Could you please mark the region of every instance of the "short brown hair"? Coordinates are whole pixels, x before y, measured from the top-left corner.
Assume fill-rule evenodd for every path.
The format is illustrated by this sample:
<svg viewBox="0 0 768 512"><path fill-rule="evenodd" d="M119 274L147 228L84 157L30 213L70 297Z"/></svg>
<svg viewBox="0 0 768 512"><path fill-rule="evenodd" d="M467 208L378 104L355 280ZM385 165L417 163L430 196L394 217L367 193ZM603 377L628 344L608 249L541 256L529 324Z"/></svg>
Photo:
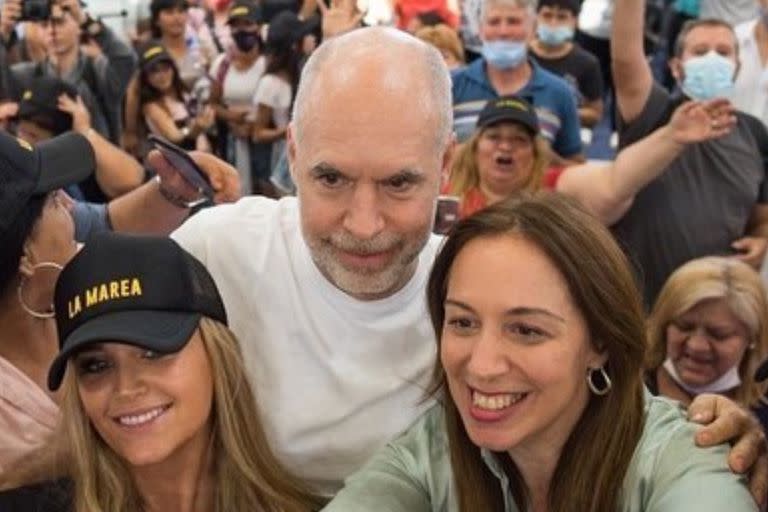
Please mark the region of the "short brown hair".
<svg viewBox="0 0 768 512"><path fill-rule="evenodd" d="M688 34L693 30L700 27L720 27L728 29L733 36L736 51L738 54L738 40L732 25L722 20L714 18L706 18L704 19L698 19L690 20L684 23L679 33L675 42L674 53L675 57L681 57L685 49L685 45Z"/></svg>

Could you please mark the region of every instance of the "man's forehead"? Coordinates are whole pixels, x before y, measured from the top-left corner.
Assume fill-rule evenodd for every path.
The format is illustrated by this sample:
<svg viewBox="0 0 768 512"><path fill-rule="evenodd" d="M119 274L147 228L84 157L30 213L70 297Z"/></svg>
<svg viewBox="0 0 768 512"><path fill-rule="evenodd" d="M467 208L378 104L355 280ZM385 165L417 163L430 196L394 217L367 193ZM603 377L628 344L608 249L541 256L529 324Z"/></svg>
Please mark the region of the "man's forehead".
<svg viewBox="0 0 768 512"><path fill-rule="evenodd" d="M736 36L730 28L720 25L700 25L691 29L686 36L684 41L687 48L697 45L707 45L712 47L726 45L735 48L737 45Z"/></svg>
<svg viewBox="0 0 768 512"><path fill-rule="evenodd" d="M486 5L485 15L487 19L494 16L513 16L519 18L527 18L530 11L528 8L522 6L518 6L506 3L490 3Z"/></svg>

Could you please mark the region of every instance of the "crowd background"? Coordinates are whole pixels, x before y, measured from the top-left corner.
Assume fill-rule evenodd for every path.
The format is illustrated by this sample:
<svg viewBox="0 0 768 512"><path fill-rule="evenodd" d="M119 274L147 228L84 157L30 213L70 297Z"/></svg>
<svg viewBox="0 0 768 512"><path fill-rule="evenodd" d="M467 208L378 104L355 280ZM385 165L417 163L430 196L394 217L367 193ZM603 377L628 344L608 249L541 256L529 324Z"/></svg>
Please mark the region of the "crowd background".
<svg viewBox="0 0 768 512"><path fill-rule="evenodd" d="M19 319L24 314L48 321L54 312L33 307L53 292L52 268L27 263L29 250L65 234L66 260L76 255L75 243L97 228L168 235L192 215L174 237L196 250L220 288L235 330L262 320L275 331L274 340L242 343L244 368L260 385L287 392L276 383L293 373L290 364L307 364L307 376L324 366L310 357L303 361L272 346L274 355L258 352L278 339L290 306L341 290L364 303L379 292L354 288L359 282L323 253L325 239L305 239L322 275L299 274L291 298L278 297L285 284L276 271L274 304L286 304L263 318L249 318L262 304L239 291L242 281L232 255L261 254L253 241L262 236L265 246L299 237L294 202L242 202L234 209L193 218L213 205L189 200L168 164L153 151L158 136L188 151L216 184L215 203L258 195L275 200L299 194L289 148L296 147L300 129L289 130L308 59L329 40L360 25L390 25L435 47L450 71L452 116L446 111L434 117L452 118L441 179L435 229L450 233L452 224L521 194L547 189L578 200L590 220L608 228L627 254L648 315L648 352L639 349L628 373L640 376L651 392L689 404L700 394L720 393L751 410L768 431L765 358L768 356L768 302L765 289L768 250L768 0L395 0L357 4L354 0L151 0L135 9L135 23L115 23L111 15L77 0L4 0L0 9L0 124L3 131L39 148L88 143L76 167L94 167L93 173L78 172L28 198L38 211L14 234L14 252L0 281L0 298L14 305L0 317L19 333L55 341L55 329L40 334ZM307 416L307 453L292 453L302 421L265 416L277 456L290 470L326 497L368 457L378 438L407 427L411 417L393 419L339 447L333 475L326 475L325 420ZM54 428L59 408L54 394L45 390L49 358L13 365L19 347L0 344L0 362L16 381L19 373L39 387L26 402L39 412L27 437L10 433L7 447L0 443L0 473L11 456L38 448ZM334 53L327 75L354 76L370 48L384 55L387 49L365 41L348 62ZM333 191L351 181L325 163L311 168L312 179ZM273 207L285 222L273 231L250 233L248 222ZM392 196L421 181L407 170L376 185ZM410 359L415 374L434 357L433 346L395 350ZM603 364L589 370L588 384L596 396L612 387ZM74 214L74 233L52 223L38 228L34 216ZM203 240L220 235L220 218L233 226L233 235L214 251ZM384 392L413 408L415 390ZM287 248L281 263L286 277L295 269ZM315 502L298 482L293 490L300 501ZM347 141L314 136L336 151ZM400 143L392 131L382 156ZM432 197L426 198L417 213L431 209ZM331 242L353 246L353 235ZM298 324L328 326L302 317ZM259 400L294 399L276 394ZM19 151L7 136L0 143Z"/></svg>

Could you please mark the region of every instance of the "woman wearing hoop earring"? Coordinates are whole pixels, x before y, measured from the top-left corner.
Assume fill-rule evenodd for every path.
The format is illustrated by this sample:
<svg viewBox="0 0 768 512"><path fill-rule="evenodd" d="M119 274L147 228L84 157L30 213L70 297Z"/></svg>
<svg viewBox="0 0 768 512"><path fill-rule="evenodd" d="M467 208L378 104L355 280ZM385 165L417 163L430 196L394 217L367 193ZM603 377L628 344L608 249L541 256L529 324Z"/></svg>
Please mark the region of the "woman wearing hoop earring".
<svg viewBox="0 0 768 512"><path fill-rule="evenodd" d="M405 433L380 451L365 467L346 481L346 485L324 512L380 510L391 512L566 512L665 512L679 510L749 512L758 510L742 478L730 472L727 463L728 446L700 449L693 442L694 427L676 403L650 395L644 388L641 371L645 345L645 328L642 304L629 264L608 230L576 204L554 193L516 198L498 203L459 222L452 230L435 261L427 289L428 309L439 345L431 392L443 398Z"/></svg>
<svg viewBox="0 0 768 512"><path fill-rule="evenodd" d="M7 135L0 135L0 278L0 479L14 462L44 443L59 419L55 395L47 393L46 380L48 368L57 352L57 340L52 303L55 283L62 268L76 254L77 246L74 237L74 223L70 214L73 202L60 188L70 184L77 184L88 176L95 167L93 152L86 138L71 132L34 147Z"/></svg>

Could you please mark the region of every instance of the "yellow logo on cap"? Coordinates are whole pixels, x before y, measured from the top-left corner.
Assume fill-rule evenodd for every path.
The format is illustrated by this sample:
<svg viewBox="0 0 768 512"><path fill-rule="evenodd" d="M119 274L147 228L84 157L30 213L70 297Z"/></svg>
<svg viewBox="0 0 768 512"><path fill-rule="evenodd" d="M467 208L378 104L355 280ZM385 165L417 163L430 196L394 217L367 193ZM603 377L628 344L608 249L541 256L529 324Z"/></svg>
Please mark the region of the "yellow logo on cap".
<svg viewBox="0 0 768 512"><path fill-rule="evenodd" d="M18 138L17 139L17 140L20 146L28 151L33 151L33 148L31 144L25 140Z"/></svg>
<svg viewBox="0 0 768 512"><path fill-rule="evenodd" d="M24 91L22 98L24 100L28 100L32 98L33 94L31 90L28 90Z"/></svg>
<svg viewBox="0 0 768 512"><path fill-rule="evenodd" d="M163 47L159 46L155 46L145 51L142 58L146 60L154 56L163 52Z"/></svg>
<svg viewBox="0 0 768 512"><path fill-rule="evenodd" d="M248 7L246 6L239 6L232 9L231 8L229 15L230 17L235 16L244 15L248 15L249 11Z"/></svg>
<svg viewBox="0 0 768 512"><path fill-rule="evenodd" d="M497 101L495 105L498 107L504 107L513 108L527 112L529 111L528 106L521 102L517 100L509 99L504 99Z"/></svg>
<svg viewBox="0 0 768 512"><path fill-rule="evenodd" d="M142 296L142 286L139 278L134 277L121 279L95 285L90 288L85 290L84 294L80 294L68 301L68 316L70 320L83 311L83 310L108 301L116 300L133 297Z"/></svg>

